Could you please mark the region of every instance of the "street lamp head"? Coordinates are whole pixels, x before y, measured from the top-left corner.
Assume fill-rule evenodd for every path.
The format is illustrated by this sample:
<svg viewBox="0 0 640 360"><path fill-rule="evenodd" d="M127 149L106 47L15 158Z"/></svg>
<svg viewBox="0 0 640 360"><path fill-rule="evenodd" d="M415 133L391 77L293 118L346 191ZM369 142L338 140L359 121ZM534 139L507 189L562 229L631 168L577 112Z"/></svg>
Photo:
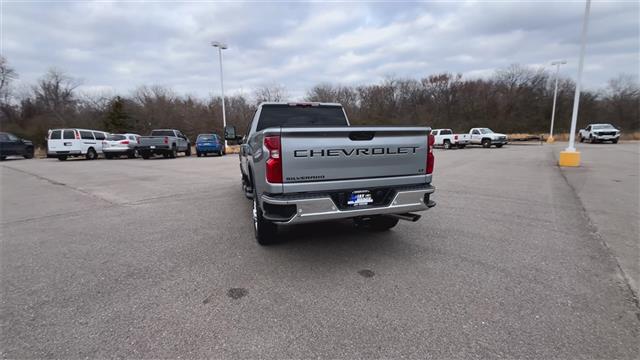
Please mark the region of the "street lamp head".
<svg viewBox="0 0 640 360"><path fill-rule="evenodd" d="M551 61L551 65L562 65L567 63L567 61L565 60L557 60L552 62Z"/></svg>
<svg viewBox="0 0 640 360"><path fill-rule="evenodd" d="M221 49L228 49L227 44L217 41L212 41L211 44L211 46L220 48Z"/></svg>

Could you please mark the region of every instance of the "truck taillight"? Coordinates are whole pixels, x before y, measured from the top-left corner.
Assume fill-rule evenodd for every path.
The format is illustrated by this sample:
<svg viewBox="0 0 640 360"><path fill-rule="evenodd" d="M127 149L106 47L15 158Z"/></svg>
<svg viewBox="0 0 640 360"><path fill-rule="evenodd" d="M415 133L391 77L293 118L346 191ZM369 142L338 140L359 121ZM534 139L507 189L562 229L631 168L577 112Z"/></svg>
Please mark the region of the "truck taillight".
<svg viewBox="0 0 640 360"><path fill-rule="evenodd" d="M454 140L458 141L456 140L458 140L458 135L454 135Z"/></svg>
<svg viewBox="0 0 640 360"><path fill-rule="evenodd" d="M164 137L164 144L168 144L168 137Z"/></svg>
<svg viewBox="0 0 640 360"><path fill-rule="evenodd" d="M434 160L433 147L435 140L435 139L434 135L428 135L427 152L426 174L432 174L434 167Z"/></svg>
<svg viewBox="0 0 640 360"><path fill-rule="evenodd" d="M266 162L266 178L267 182L272 183L282 183L283 181L282 169L281 148L281 140L279 135L270 135L264 137L264 146L267 148L269 157Z"/></svg>

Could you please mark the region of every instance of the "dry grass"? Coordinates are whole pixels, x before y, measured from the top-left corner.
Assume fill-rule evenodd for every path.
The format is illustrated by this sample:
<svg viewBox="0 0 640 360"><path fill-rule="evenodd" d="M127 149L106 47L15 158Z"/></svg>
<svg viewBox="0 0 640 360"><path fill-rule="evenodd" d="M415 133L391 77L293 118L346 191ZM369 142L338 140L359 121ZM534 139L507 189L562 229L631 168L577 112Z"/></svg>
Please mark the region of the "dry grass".
<svg viewBox="0 0 640 360"><path fill-rule="evenodd" d="M509 141L536 141L545 140L548 138L548 134L536 134L518 133L513 134L509 134L508 137ZM623 132L621 136L621 140L640 140L640 132L635 132L627 133ZM559 133L554 135L555 141L569 141L569 133Z"/></svg>

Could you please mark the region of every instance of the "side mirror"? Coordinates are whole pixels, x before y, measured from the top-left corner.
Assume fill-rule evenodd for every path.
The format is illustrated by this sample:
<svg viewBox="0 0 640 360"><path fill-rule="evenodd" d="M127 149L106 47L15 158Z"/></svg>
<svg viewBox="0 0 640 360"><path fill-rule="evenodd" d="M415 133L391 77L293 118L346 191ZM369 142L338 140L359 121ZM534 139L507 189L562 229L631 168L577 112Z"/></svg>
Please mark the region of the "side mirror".
<svg viewBox="0 0 640 360"><path fill-rule="evenodd" d="M224 136L225 140L229 140L233 141L237 140L237 138L235 126L232 126L228 125L230 126L225 126L224 131Z"/></svg>

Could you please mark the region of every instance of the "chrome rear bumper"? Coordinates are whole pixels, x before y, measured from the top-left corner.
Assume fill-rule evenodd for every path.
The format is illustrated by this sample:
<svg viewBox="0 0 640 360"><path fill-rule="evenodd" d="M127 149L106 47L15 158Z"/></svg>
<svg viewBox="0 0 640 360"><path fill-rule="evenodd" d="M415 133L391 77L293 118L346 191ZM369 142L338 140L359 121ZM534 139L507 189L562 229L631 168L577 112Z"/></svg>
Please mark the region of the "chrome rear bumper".
<svg viewBox="0 0 640 360"><path fill-rule="evenodd" d="M356 207L347 209L339 209L330 196L321 196L294 198L282 198L265 195L261 196L262 203L277 205L296 205L295 213L291 218L273 217L266 212L264 214L265 218L276 222L280 224L294 224L338 219L387 214L402 214L412 212L423 211L435 206L435 202L429 200L425 195L431 194L435 191L435 187L429 185L421 188L402 190L398 190L393 198L388 205L384 206L368 207L360 209Z"/></svg>

